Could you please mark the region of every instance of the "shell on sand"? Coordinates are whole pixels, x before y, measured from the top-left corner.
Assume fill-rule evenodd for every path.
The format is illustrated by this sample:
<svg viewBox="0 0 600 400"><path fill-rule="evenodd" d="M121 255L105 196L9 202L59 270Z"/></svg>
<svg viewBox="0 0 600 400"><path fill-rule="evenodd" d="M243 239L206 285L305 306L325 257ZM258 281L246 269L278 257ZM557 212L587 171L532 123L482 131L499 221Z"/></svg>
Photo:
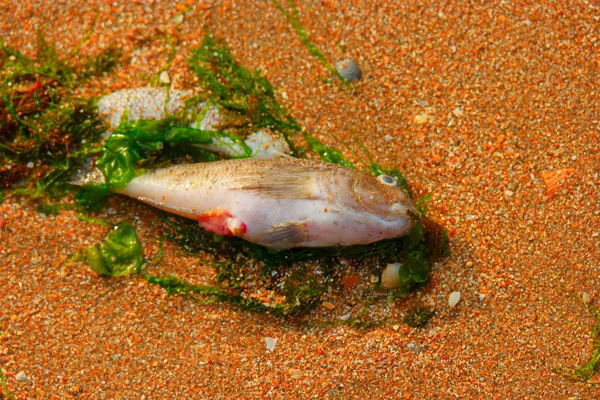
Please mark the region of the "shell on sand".
<svg viewBox="0 0 600 400"><path fill-rule="evenodd" d="M381 286L388 289L393 289L399 286L401 281L399 271L401 267L401 263L393 263L387 265L383 271L381 277Z"/></svg>
<svg viewBox="0 0 600 400"><path fill-rule="evenodd" d="M571 168L567 169L562 169L542 172L541 176L544 181L546 185L548 197L553 197L560 189L564 184L566 179L573 173L578 172L574 169Z"/></svg>

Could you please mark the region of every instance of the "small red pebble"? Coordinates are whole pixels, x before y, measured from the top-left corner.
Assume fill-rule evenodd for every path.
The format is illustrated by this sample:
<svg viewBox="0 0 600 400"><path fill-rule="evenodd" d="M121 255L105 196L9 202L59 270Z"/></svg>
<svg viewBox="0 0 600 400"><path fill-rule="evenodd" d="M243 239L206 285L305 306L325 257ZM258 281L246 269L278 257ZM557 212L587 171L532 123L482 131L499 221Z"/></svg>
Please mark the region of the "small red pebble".
<svg viewBox="0 0 600 400"><path fill-rule="evenodd" d="M0 218L0 229L4 229L4 228L7 224L7 220L4 218Z"/></svg>

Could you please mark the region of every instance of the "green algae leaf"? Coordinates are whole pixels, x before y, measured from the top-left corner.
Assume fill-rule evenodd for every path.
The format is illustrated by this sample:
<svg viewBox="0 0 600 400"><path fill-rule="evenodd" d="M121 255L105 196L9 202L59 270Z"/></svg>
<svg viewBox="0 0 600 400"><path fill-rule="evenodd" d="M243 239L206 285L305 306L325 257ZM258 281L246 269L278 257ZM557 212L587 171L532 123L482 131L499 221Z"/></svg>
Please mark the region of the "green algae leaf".
<svg viewBox="0 0 600 400"><path fill-rule="evenodd" d="M235 157L243 158L251 156L252 151L241 138L233 134L216 131L207 131L176 125L180 123L176 117L170 117L160 120L146 120L124 121L113 131L106 143L96 164L103 174L110 189L119 189L124 187L139 173L138 166L143 163L175 153L174 149L179 145L191 145L193 146L182 146L185 152L200 154L200 152L195 152L193 145L207 145L215 142L232 143L242 148L242 152Z"/></svg>
<svg viewBox="0 0 600 400"><path fill-rule="evenodd" d="M154 154L158 153L164 146L164 134L174 123L174 119L169 118L153 121L141 120L131 122L125 121L114 130L105 145L102 153L96 164L105 177L110 188L117 189L125 187L134 177L138 163L147 160Z"/></svg>
<svg viewBox="0 0 600 400"><path fill-rule="evenodd" d="M305 139L311 150L317 153L323 161L344 166L350 168L356 168L353 163L347 160L345 156L339 150L329 147L325 145L316 138L310 135L305 133L304 135Z"/></svg>
<svg viewBox="0 0 600 400"><path fill-rule="evenodd" d="M133 226L127 222L122 222L116 226L105 238L103 243L94 245L86 248L85 251L86 257L91 268L100 275L107 275L116 277L140 272L143 261L141 247Z"/></svg>
<svg viewBox="0 0 600 400"><path fill-rule="evenodd" d="M87 212L96 212L102 209L107 202L109 194L109 189L107 184L88 184L81 187L79 191L75 195L75 199L76 203L82 206Z"/></svg>

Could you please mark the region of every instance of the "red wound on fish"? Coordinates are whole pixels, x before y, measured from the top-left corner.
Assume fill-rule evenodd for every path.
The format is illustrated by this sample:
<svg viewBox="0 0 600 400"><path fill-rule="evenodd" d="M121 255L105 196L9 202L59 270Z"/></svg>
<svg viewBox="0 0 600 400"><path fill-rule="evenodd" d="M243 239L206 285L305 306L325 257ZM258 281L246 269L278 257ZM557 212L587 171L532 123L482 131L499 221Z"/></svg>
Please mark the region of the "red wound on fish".
<svg viewBox="0 0 600 400"><path fill-rule="evenodd" d="M198 217L199 224L204 228L216 234L227 236L241 236L247 232L247 227L245 223L236 218L232 217L228 211L222 210L213 210Z"/></svg>

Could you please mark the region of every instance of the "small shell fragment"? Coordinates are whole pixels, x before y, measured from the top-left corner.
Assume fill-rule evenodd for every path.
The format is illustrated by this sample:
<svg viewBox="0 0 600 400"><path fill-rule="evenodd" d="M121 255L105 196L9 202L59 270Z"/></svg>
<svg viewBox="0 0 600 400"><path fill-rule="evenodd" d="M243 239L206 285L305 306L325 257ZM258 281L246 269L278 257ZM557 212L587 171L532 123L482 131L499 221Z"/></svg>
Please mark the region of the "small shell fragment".
<svg viewBox="0 0 600 400"><path fill-rule="evenodd" d="M401 263L393 263L387 265L383 271L381 277L381 284L384 288L389 289L393 289L399 286L401 281L399 271L401 267Z"/></svg>
<svg viewBox="0 0 600 400"><path fill-rule="evenodd" d="M291 378L294 379L298 379L302 377L304 372L298 369L290 368L288 372L289 372Z"/></svg>
<svg viewBox="0 0 600 400"><path fill-rule="evenodd" d="M277 342L277 339L275 338L266 337L265 339L267 350L272 351L274 350Z"/></svg>
<svg viewBox="0 0 600 400"><path fill-rule="evenodd" d="M15 375L15 379L19 382L24 382L22 383L29 382L29 379L26 374L22 371L20 371Z"/></svg>
<svg viewBox="0 0 600 400"><path fill-rule="evenodd" d="M339 74L343 77L348 81L354 81L362 79L362 73L355 61L349 58L347 58L336 62L334 65Z"/></svg>
<svg viewBox="0 0 600 400"><path fill-rule="evenodd" d="M163 71L160 73L159 80L162 83L169 84L170 82L170 78L167 71Z"/></svg>
<svg viewBox="0 0 600 400"><path fill-rule="evenodd" d="M450 295L448 299L448 303L451 308L455 307L460 300L461 298L461 293L457 291L458 292L452 292Z"/></svg>
<svg viewBox="0 0 600 400"><path fill-rule="evenodd" d="M586 303L590 303L591 299L588 293L587 292L583 292L582 297L583 302Z"/></svg>
<svg viewBox="0 0 600 400"><path fill-rule="evenodd" d="M360 282L360 276L356 275L349 275L342 278L342 282L345 290L351 290L358 286Z"/></svg>
<svg viewBox="0 0 600 400"><path fill-rule="evenodd" d="M545 183L547 188L547 195L552 198L561 188L564 184L566 179L573 173L577 172L577 170L569 168L570 169L563 169L547 171L542 172L541 176Z"/></svg>

